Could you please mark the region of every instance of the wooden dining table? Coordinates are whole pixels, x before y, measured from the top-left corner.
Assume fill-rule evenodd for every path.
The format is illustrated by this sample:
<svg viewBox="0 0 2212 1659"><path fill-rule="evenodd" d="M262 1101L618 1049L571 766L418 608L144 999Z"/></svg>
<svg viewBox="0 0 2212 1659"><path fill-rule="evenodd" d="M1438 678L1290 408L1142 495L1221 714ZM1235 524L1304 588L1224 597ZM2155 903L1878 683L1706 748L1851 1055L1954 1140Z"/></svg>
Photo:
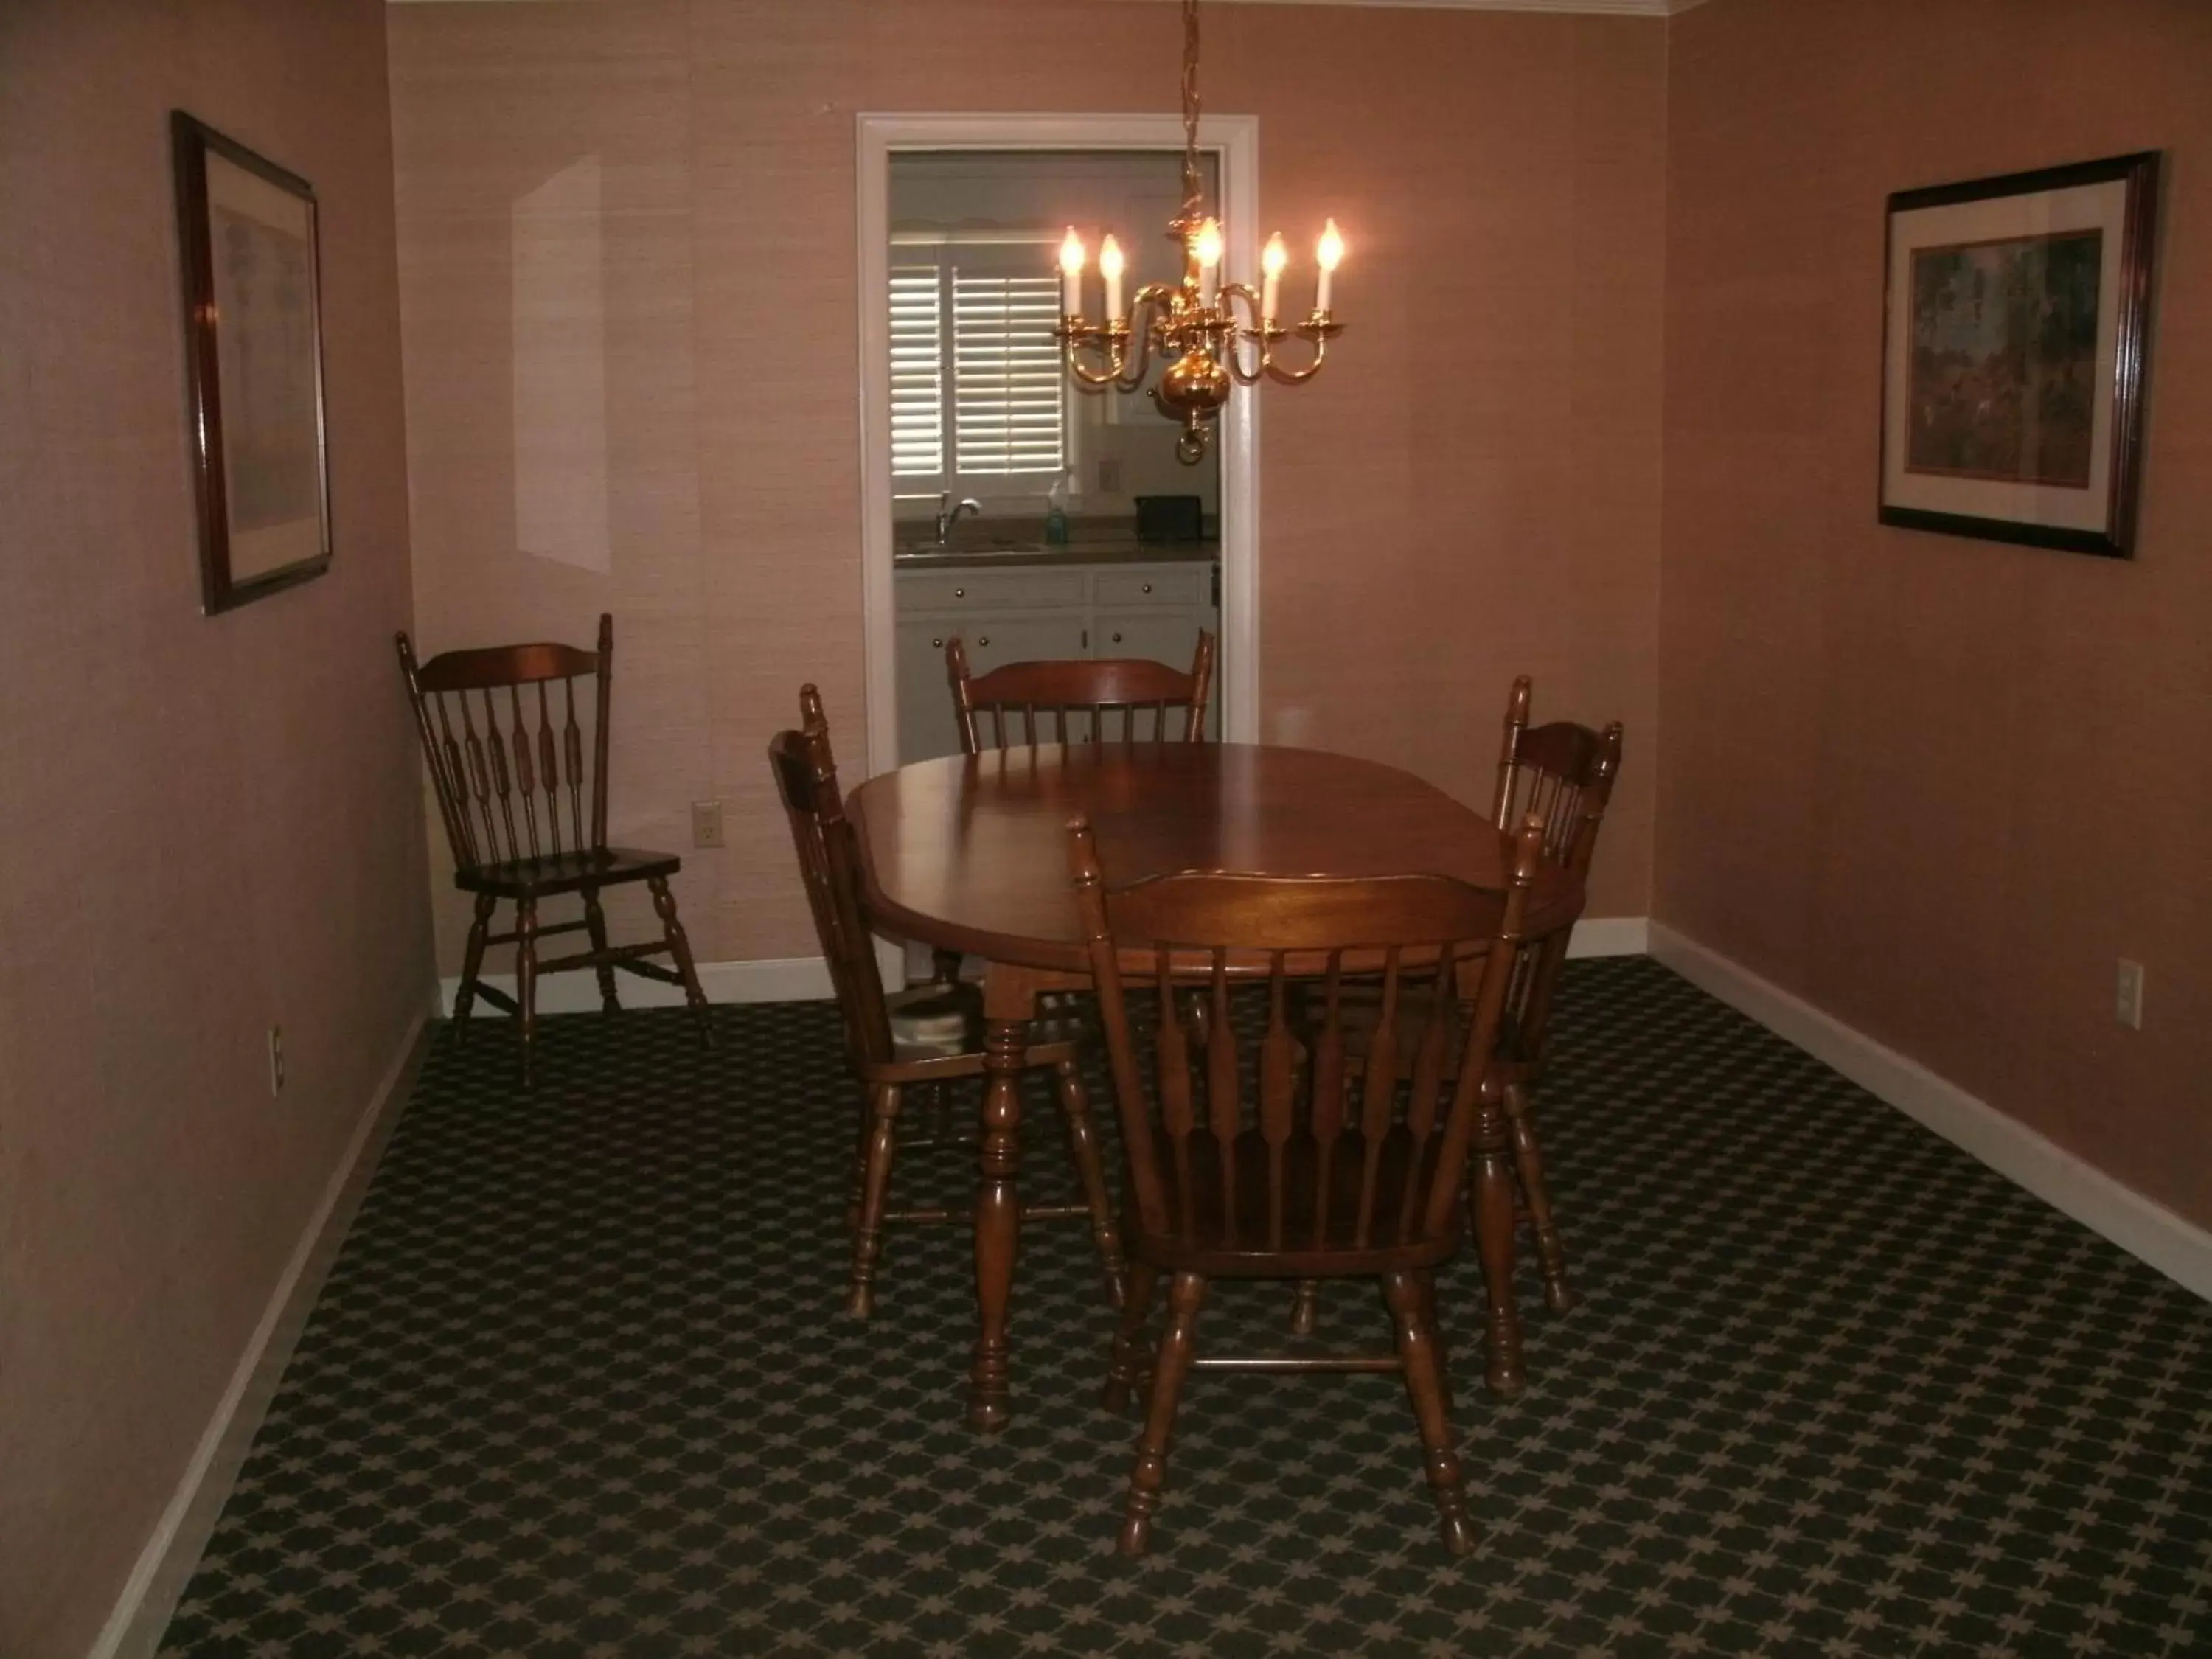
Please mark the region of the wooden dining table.
<svg viewBox="0 0 2212 1659"><path fill-rule="evenodd" d="M1069 872L1067 824L1079 815L1091 820L1109 885L1186 870L1347 877L1437 872L1496 890L1509 883L1512 841L1481 814L1408 773L1371 761L1310 750L1236 744L1106 744L1024 747L920 762L868 780L848 803L860 837L871 922L886 934L977 957L985 963L986 1071L974 1229L979 1324L969 1379L969 1421L979 1430L1003 1429L1010 1410L1009 1309L1018 1243L1022 1055L1039 994L1091 984ZM1582 895L1560 871L1547 871L1529 896L1531 934L1571 924ZM1129 971L1150 973L1150 951Z"/></svg>

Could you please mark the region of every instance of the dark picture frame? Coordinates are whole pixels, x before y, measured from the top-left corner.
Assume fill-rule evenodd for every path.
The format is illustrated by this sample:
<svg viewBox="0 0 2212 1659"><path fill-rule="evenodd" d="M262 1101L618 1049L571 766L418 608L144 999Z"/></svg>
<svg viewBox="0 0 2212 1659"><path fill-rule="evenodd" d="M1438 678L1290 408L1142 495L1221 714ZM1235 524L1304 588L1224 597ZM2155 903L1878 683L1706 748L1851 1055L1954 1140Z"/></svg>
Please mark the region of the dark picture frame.
<svg viewBox="0 0 2212 1659"><path fill-rule="evenodd" d="M184 311L190 453L194 476L204 612L211 616L311 580L326 571L332 557L320 317L318 204L308 182L179 110L171 115Z"/></svg>
<svg viewBox="0 0 2212 1659"><path fill-rule="evenodd" d="M2132 554L2140 478L2160 153L2154 151L1893 193L1887 203L1880 523L2124 559Z"/></svg>

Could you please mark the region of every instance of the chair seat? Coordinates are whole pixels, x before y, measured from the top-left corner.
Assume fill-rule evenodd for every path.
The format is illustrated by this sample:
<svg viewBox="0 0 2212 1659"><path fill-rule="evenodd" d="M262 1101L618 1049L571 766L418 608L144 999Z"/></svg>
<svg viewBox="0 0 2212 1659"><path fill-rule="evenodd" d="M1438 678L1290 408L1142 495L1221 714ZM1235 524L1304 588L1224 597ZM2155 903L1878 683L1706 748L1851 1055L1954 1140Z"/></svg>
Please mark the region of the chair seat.
<svg viewBox="0 0 2212 1659"><path fill-rule="evenodd" d="M926 1060L972 1059L980 1073L985 1033L981 986L968 981L918 986L884 998L896 1060L901 1064ZM1072 1056L1085 1030L1072 999L1048 997L1041 1000L1039 1017L1031 1022L1024 1065L1046 1065Z"/></svg>
<svg viewBox="0 0 2212 1659"><path fill-rule="evenodd" d="M1412 1138L1401 1127L1385 1136L1379 1149L1372 1213L1365 1243L1358 1240L1358 1196L1364 1174L1364 1141L1354 1132L1338 1142L1330 1164L1326 1225L1316 1237L1316 1145L1310 1134L1294 1134L1282 1146L1283 1181L1272 1182L1268 1145L1255 1129L1244 1132L1235 1142L1233 1179L1225 1184L1218 1143L1202 1128L1188 1136L1183 1158L1176 1158L1172 1137L1155 1124L1154 1138L1167 1212L1177 1222L1173 1237L1148 1233L1133 1203L1123 1224L1126 1244L1133 1258L1168 1272L1191 1271L1212 1275L1294 1278L1361 1275L1434 1266L1449 1257L1455 1243L1453 1226L1408 1241L1424 1230L1407 1206L1425 1203L1431 1184L1431 1158L1409 1170ZM1280 1214L1271 1206L1271 1189L1282 1193ZM1186 1182L1189 1200L1187 1223L1183 1218Z"/></svg>
<svg viewBox="0 0 2212 1659"><path fill-rule="evenodd" d="M507 897L535 896L673 875L682 867L680 855L641 849L612 848L557 854L455 871L455 884L463 890Z"/></svg>

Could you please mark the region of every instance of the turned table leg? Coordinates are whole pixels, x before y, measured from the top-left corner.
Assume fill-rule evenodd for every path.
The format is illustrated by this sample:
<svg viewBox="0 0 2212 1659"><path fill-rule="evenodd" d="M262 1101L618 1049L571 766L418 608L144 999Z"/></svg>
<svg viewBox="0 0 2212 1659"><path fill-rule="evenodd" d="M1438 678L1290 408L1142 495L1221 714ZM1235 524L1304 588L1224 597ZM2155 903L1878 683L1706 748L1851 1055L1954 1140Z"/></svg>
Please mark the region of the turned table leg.
<svg viewBox="0 0 2212 1659"><path fill-rule="evenodd" d="M1019 1205L1017 1185L1020 1145L1021 1067L1036 997L1026 976L994 963L986 977L986 1085L981 1103L978 1181L974 1221L979 1326L970 1378L969 1425L984 1431L1001 1431L1009 1421L1009 1308L1019 1234Z"/></svg>

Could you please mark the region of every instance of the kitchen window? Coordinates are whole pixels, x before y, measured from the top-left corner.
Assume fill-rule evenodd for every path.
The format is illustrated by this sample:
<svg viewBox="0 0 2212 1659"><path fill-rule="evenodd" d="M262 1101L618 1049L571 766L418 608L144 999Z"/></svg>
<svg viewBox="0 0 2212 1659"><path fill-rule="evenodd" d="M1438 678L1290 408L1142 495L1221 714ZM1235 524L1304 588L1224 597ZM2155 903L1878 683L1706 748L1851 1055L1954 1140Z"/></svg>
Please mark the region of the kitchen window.
<svg viewBox="0 0 2212 1659"><path fill-rule="evenodd" d="M1037 242L896 246L890 276L891 459L895 495L908 497L938 495L1041 497L1070 465L1067 391L1054 331L1059 322L1059 278L1049 263L1049 243Z"/></svg>

